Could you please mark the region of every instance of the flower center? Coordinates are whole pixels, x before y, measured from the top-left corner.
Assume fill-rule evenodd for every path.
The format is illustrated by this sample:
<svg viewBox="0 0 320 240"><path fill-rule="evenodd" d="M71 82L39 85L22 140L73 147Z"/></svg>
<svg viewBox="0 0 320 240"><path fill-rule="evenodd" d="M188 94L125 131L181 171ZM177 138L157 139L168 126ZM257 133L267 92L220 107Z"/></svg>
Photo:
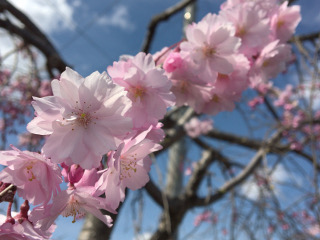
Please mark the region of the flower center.
<svg viewBox="0 0 320 240"><path fill-rule="evenodd" d="M77 114L77 123L85 128L87 128L87 127L91 121L91 115L88 113L82 112L81 114L81 112Z"/></svg>
<svg viewBox="0 0 320 240"><path fill-rule="evenodd" d="M26 169L26 176L28 180L29 181L31 182L32 181L36 179L36 178L32 170L33 169L34 161L33 163L32 161L28 163L25 169Z"/></svg>
<svg viewBox="0 0 320 240"><path fill-rule="evenodd" d="M205 45L202 49L202 51L205 57L212 57L216 52L217 51L213 48L209 46Z"/></svg>
<svg viewBox="0 0 320 240"><path fill-rule="evenodd" d="M285 23L283 20L279 20L277 23L277 28L281 28Z"/></svg>
<svg viewBox="0 0 320 240"><path fill-rule="evenodd" d="M88 128L89 124L96 124L95 120L98 120L98 117L95 117L96 112L91 110L90 112L91 104L87 104L86 102L82 102L81 106L79 108L79 103L80 102L76 101L76 106L73 111L65 116L62 121L58 120L61 126L65 126L70 125L72 126L72 131L75 130L75 127L78 126L82 127L86 129Z"/></svg>
<svg viewBox="0 0 320 240"><path fill-rule="evenodd" d="M135 154L130 156L134 159L133 160L129 160L121 158L120 163L121 170L120 173L120 179L122 180L126 178L131 178L132 176L132 174L136 173L137 170L136 165L137 165L136 160L137 160L136 155L138 154Z"/></svg>
<svg viewBox="0 0 320 240"><path fill-rule="evenodd" d="M240 27L237 29L236 36L241 37L243 37L246 33L246 29L244 27Z"/></svg>
<svg viewBox="0 0 320 240"><path fill-rule="evenodd" d="M262 65L262 67L268 67L270 63L270 61L269 60L265 60Z"/></svg>
<svg viewBox="0 0 320 240"><path fill-rule="evenodd" d="M86 212L82 207L81 209L81 204L72 196L69 202L64 210L61 214L64 218L65 217L73 216L73 220L72 223L75 223L76 221L76 219L82 218L86 213Z"/></svg>
<svg viewBox="0 0 320 240"><path fill-rule="evenodd" d="M218 73L218 78L217 76L218 79L223 81L224 80L228 80L229 78L229 76L225 74Z"/></svg>
<svg viewBox="0 0 320 240"><path fill-rule="evenodd" d="M181 93L183 93L187 92L188 87L188 83L185 81L181 81L180 89Z"/></svg>
<svg viewBox="0 0 320 240"><path fill-rule="evenodd" d="M212 101L216 103L219 103L220 101L220 99L218 95L214 94L212 98Z"/></svg>
<svg viewBox="0 0 320 240"><path fill-rule="evenodd" d="M138 97L142 98L144 96L145 92L146 92L144 88L140 87L135 87L133 88L132 89L133 94L135 101Z"/></svg>

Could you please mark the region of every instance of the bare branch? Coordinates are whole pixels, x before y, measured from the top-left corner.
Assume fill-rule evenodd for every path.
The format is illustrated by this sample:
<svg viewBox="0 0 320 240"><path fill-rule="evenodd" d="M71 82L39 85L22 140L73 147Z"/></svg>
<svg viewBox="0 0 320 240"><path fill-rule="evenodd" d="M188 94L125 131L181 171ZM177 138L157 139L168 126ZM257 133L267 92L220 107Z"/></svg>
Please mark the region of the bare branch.
<svg viewBox="0 0 320 240"><path fill-rule="evenodd" d="M61 57L57 51L48 39L36 25L32 23L32 21L23 13L17 9L6 0L0 0L0 12L8 11L19 20L25 26L21 27L17 26L7 19L0 19L0 27L5 29L11 34L13 34L19 37L27 44L31 44L38 49L46 56L47 62L47 69L52 78L54 76L53 69L57 69L59 72L63 72L67 65Z"/></svg>
<svg viewBox="0 0 320 240"><path fill-rule="evenodd" d="M147 33L142 47L142 51L147 53L150 51L150 47L156 30L157 25L161 22L167 20L173 15L184 9L185 7L191 3L195 2L197 0L183 0L177 4L166 9L166 10L159 14L154 16L150 22L149 24Z"/></svg>
<svg viewBox="0 0 320 240"><path fill-rule="evenodd" d="M262 141L258 139L252 139L227 133L221 132L217 130L211 130L206 136L217 139L240 145L249 148L258 150L263 145L263 141ZM274 153L279 154L279 153L292 152L303 157L303 158L307 160L311 163L313 162L313 157L308 154L302 151L296 150L292 150L289 145L279 144L278 142L278 144L270 146L270 152ZM316 169L320 170L320 165L318 165Z"/></svg>
<svg viewBox="0 0 320 240"><path fill-rule="evenodd" d="M293 37L288 41L291 42L295 42L296 40L297 39L303 42L304 41L312 41L316 40L320 38L320 31L318 31L316 32L304 35L298 35Z"/></svg>
<svg viewBox="0 0 320 240"><path fill-rule="evenodd" d="M162 193L160 189L156 186L152 180L151 178L149 181L144 188L146 188L145 189L149 195L159 206L163 208L164 206Z"/></svg>
<svg viewBox="0 0 320 240"><path fill-rule="evenodd" d="M185 191L186 197L190 196L195 195L200 184L208 168L215 158L215 153L212 151L208 150L204 150L202 154L202 158L198 161L191 177L185 188Z"/></svg>
<svg viewBox="0 0 320 240"><path fill-rule="evenodd" d="M277 132L266 142L263 145L255 155L244 169L236 176L227 182L221 187L217 190L215 194L214 194L209 197L203 198L193 199L192 204L195 206L202 206L210 204L220 199L227 193L232 189L237 186L241 183L253 172L260 162L264 155L265 156L270 150L270 146L277 142L281 136L283 129L282 129Z"/></svg>

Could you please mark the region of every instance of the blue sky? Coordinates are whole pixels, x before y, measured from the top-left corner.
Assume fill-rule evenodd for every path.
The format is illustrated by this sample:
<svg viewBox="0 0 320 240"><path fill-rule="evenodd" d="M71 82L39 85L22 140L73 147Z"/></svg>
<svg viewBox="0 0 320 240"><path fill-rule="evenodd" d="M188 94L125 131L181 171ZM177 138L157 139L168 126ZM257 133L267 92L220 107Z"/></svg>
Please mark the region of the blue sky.
<svg viewBox="0 0 320 240"><path fill-rule="evenodd" d="M107 66L112 65L113 61L117 61L120 55L125 54L135 55L140 51L148 24L152 16L162 11L171 5L178 2L177 0L111 0L105 1L93 0L89 1L81 0L10 0L29 15L50 38L67 63L82 75L86 76L97 70L101 72L106 70ZM182 25L183 13L179 13L168 21L160 24L151 50L152 54L165 46L169 46L179 41L182 35ZM303 20L298 29L298 33L306 33L318 30L320 25L319 0L297 0L298 4L302 4L302 12ZM130 204L130 199L138 193L131 193L129 199L122 211L129 214L121 214L120 218L115 230L113 239L133 239L133 231L132 210ZM58 227L53 239L70 240L75 239L81 227L81 221L72 224L70 219L60 219L58 223ZM199 0L197 6L197 20L201 19L208 11L217 13L222 0ZM147 199L145 203L146 209L144 219L154 219L143 226L145 232L152 231L158 219L156 217L159 210L153 202ZM223 113L215 117L215 126L232 131L237 131L239 127L233 123L235 115L231 113ZM193 215L189 214L181 228L182 236L190 231L189 225L193 222ZM1 49L4 53L4 47L10 48L8 41L3 40ZM164 170L164 165L161 161L158 166ZM245 132L245 128L240 128L241 132ZM245 124L241 120L239 125Z"/></svg>

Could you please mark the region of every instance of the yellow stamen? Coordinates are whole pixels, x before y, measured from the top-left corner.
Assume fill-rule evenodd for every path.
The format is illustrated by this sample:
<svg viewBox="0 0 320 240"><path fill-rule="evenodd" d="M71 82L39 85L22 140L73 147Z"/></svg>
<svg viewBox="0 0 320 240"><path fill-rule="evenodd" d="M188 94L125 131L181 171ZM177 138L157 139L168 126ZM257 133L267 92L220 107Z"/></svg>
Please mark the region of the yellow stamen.
<svg viewBox="0 0 320 240"><path fill-rule="evenodd" d="M220 100L219 96L215 94L212 98L212 101L216 103L219 103L220 101Z"/></svg>

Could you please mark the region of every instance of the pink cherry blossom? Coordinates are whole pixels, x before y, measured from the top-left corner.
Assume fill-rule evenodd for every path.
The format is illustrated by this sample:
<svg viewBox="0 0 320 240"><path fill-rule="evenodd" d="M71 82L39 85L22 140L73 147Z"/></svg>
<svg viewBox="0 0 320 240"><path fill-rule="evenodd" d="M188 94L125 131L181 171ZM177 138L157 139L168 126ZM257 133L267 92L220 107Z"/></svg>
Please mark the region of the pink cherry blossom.
<svg viewBox="0 0 320 240"><path fill-rule="evenodd" d="M182 60L180 54L177 52L171 52L166 59L163 64L163 69L167 72L169 73L172 72L178 68L180 68L182 64Z"/></svg>
<svg viewBox="0 0 320 240"><path fill-rule="evenodd" d="M99 166L102 155L111 150L116 149L121 142L123 137L131 130L132 124L132 120L123 116L131 105L130 101L125 95L126 93L123 88L114 84L105 72L101 74L96 72L85 78L69 68L61 74L60 80L52 80L52 87L54 96L39 98L34 98L33 106L36 112L36 117L28 124L27 128L31 133L43 135L49 135L43 147L44 153L56 163L60 163L65 162L67 165L78 164L84 169L88 169Z"/></svg>
<svg viewBox="0 0 320 240"><path fill-rule="evenodd" d="M279 0L253 0L251 1L250 2L253 6L254 4L254 9L260 14L264 16L269 15L274 9L276 5L277 7L278 1ZM221 9L225 9L237 7L239 5L248 3L249 1L247 0L228 0L221 5Z"/></svg>
<svg viewBox="0 0 320 240"><path fill-rule="evenodd" d="M264 99L263 96L258 96L254 98L248 102L249 107L253 110L255 110L257 106L263 103L264 103Z"/></svg>
<svg viewBox="0 0 320 240"><path fill-rule="evenodd" d="M95 168L94 168L90 170L85 170L81 178L78 182L74 184L76 188L77 187L81 187L94 186L97 181L98 181L99 177L98 170Z"/></svg>
<svg viewBox="0 0 320 240"><path fill-rule="evenodd" d="M190 176L192 174L193 170L191 167L187 167L184 172L184 173L186 176Z"/></svg>
<svg viewBox="0 0 320 240"><path fill-rule="evenodd" d="M5 223L1 225L0 226L0 239L7 240L30 240L22 233L24 233L24 229L22 225L18 224Z"/></svg>
<svg viewBox="0 0 320 240"><path fill-rule="evenodd" d="M164 74L164 70L156 67L151 55L140 52L132 59L125 61L114 62L112 66L108 67L108 72L111 76L114 82L125 88L128 92L128 96L132 102L132 107L127 115L133 118L135 128L139 128L145 125L157 124L158 120L163 118L168 107L174 104L175 98L171 91L170 93L171 83L168 78Z"/></svg>
<svg viewBox="0 0 320 240"><path fill-rule="evenodd" d="M276 106L280 106L284 107L285 110L291 110L298 105L298 102L293 100L293 94L294 96L293 90L294 92L293 86L290 84L288 84L285 89L285 90L280 92L278 98L274 101L274 105Z"/></svg>
<svg viewBox="0 0 320 240"><path fill-rule="evenodd" d="M42 230L38 228L35 228L32 223L31 223L27 220L25 220L20 224L23 228L23 235L27 237L27 239L32 240L45 240L50 239L50 238L56 227L56 225L52 225L50 228L45 231Z"/></svg>
<svg viewBox="0 0 320 240"><path fill-rule="evenodd" d="M51 200L52 195L55 195L60 189L59 185L62 181L59 167L55 164L51 163L44 155L27 151L21 151L13 147L14 150L8 151L0 151L0 164L7 166L5 169L0 172L0 180L4 182L11 183L17 186L18 195L36 205L42 203L46 203Z"/></svg>
<svg viewBox="0 0 320 240"><path fill-rule="evenodd" d="M120 162L120 179L122 184L132 190L136 190L144 186L149 180L148 172L150 171L150 167L152 162L148 155L151 153L161 149L161 146L146 138L147 132L144 132L134 138L125 141L125 145L121 151Z"/></svg>
<svg viewBox="0 0 320 240"><path fill-rule="evenodd" d="M287 44L283 44L279 43L279 40L275 40L264 47L256 61L254 63L250 71L250 76L251 86L253 87L257 86L261 82L266 82L271 79L276 77L280 73L286 70L287 63L292 60L291 47Z"/></svg>
<svg viewBox="0 0 320 240"><path fill-rule="evenodd" d="M235 106L235 102L240 100L242 93L249 85L247 75L249 68L249 63L246 57L241 54L236 55L232 62L234 70L231 74L227 75L219 73L215 82L212 86L210 100L204 103L202 108L199 112L205 113L209 114L214 115L222 111L232 111Z"/></svg>
<svg viewBox="0 0 320 240"><path fill-rule="evenodd" d="M39 228L35 228L32 223L28 220L27 219L20 221L15 221L11 222L9 221L5 221L6 217L0 214L0 239L7 240L25 240L23 239L30 240L49 240L56 226L52 225L47 231L43 231Z"/></svg>
<svg viewBox="0 0 320 240"><path fill-rule="evenodd" d="M163 65L164 62L167 57L173 50L167 47L162 48L160 51L155 52L153 55L153 59L155 62L156 66Z"/></svg>
<svg viewBox="0 0 320 240"><path fill-rule="evenodd" d="M212 212L209 210L207 210L202 213L196 216L196 217L194 221L194 226L199 226L202 222L206 221L207 222L212 222Z"/></svg>
<svg viewBox="0 0 320 240"><path fill-rule="evenodd" d="M109 227L113 226L111 217L107 215L103 215L100 211L100 209L105 209L109 211L115 212L102 204L100 198L91 196L88 192L77 189L69 189L59 193L53 200L51 204L34 208L31 213L30 218L31 221L37 225L34 225L44 231L48 229L54 222L59 215L62 215L63 217L67 217L71 216L73 218L72 222L74 222L78 219L84 217L88 212L92 214L103 222Z"/></svg>
<svg viewBox="0 0 320 240"><path fill-rule="evenodd" d="M124 201L124 191L126 187L132 190L136 190L144 186L149 180L148 172L150 171L151 161L149 154L162 148L160 145L155 143L146 137L150 130L141 133L133 138L130 138L124 141L116 151L111 153L108 160L108 169L103 171L101 176L95 187L96 187L96 191L95 195L99 195L105 192L106 198L106 204L114 209L118 207L120 201Z"/></svg>
<svg viewBox="0 0 320 240"><path fill-rule="evenodd" d="M294 33L297 26L301 20L300 10L300 6L297 5L293 6L288 6L288 1L284 1L281 6L277 9L271 18L271 28L273 32L274 36L274 39L280 39L280 42L284 43L285 42L289 40Z"/></svg>
<svg viewBox="0 0 320 240"><path fill-rule="evenodd" d="M193 117L191 120L184 125L184 128L187 133L191 138L195 138L200 136L201 134L205 134L209 132L209 131L213 129L213 125L212 127L213 121L210 119L200 120L196 117Z"/></svg>
<svg viewBox="0 0 320 240"><path fill-rule="evenodd" d="M74 184L80 181L83 176L85 170L80 167L79 165L75 164L68 166L63 163L61 165L63 168L62 173L66 182L69 182L70 184Z"/></svg>
<svg viewBox="0 0 320 240"><path fill-rule="evenodd" d="M112 151L108 158L108 168L102 171L100 171L101 175L98 181L96 182L95 187L96 190L94 194L95 196L99 196L105 192L104 204L115 211L118 207L120 202L123 202L125 198L125 186L121 185L120 176L120 166L119 161L120 155L120 151ZM121 144L118 149L122 149L125 144Z"/></svg>
<svg viewBox="0 0 320 240"><path fill-rule="evenodd" d="M312 236L320 236L320 228L319 224L313 224L313 225L306 229L306 232Z"/></svg>
<svg viewBox="0 0 320 240"><path fill-rule="evenodd" d="M219 14L227 20L233 23L236 29L235 36L241 38L241 46L239 52L243 53L247 56L251 56L255 54L259 50L268 42L269 28L269 19L263 16L255 9L255 5L251 2L244 2L244 3L236 5L232 8L229 8L221 11Z"/></svg>
<svg viewBox="0 0 320 240"><path fill-rule="evenodd" d="M171 81L173 85L172 90L176 97L176 106L182 106L187 105L193 108L197 112L201 111L203 103L210 100L211 95L210 90L211 92L212 87L202 82L193 72L188 70L187 66L183 66L183 67L167 75Z"/></svg>
<svg viewBox="0 0 320 240"><path fill-rule="evenodd" d="M233 66L229 59L235 54L240 46L240 39L234 36L235 34L235 30L234 26L217 15L208 13L198 24L189 25L186 29L186 33L187 41L181 43L180 45L182 58L190 59L195 65L199 74L205 78L211 78L212 83L215 79L217 73L230 74L233 70Z"/></svg>

